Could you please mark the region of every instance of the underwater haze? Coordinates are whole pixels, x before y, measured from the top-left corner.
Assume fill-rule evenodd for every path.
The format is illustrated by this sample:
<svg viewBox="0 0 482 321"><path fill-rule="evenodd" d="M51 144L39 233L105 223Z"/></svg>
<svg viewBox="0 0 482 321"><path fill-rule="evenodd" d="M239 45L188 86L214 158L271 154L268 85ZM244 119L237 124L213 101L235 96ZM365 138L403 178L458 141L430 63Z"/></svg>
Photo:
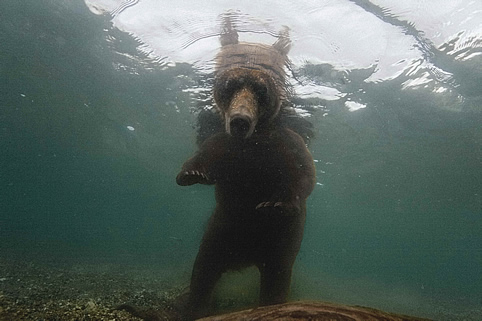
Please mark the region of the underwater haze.
<svg viewBox="0 0 482 321"><path fill-rule="evenodd" d="M189 284L190 273L206 223L215 206L213 186L179 187L174 180L184 161L196 150L196 115L202 108L212 108L211 89L215 54L220 50L219 37L224 16L232 16L242 41L273 43L279 30L287 25L292 40L290 81L296 94L293 100L296 110L314 125L315 136L308 145L316 164L317 184L307 203L307 221L302 247L295 263L291 300L320 300L358 305L441 320L482 320L482 2L469 0L351 1L239 1L69 0L1 0L0 5L0 263L45 262L52 264L109 264L124 269L147 268L169 278L168 283L181 288ZM249 273L226 276L225 286L233 301L256 300L257 283ZM0 274L0 297L10 295L4 287L12 277ZM246 290L239 285L248 286L248 299L238 299L235 294Z"/></svg>

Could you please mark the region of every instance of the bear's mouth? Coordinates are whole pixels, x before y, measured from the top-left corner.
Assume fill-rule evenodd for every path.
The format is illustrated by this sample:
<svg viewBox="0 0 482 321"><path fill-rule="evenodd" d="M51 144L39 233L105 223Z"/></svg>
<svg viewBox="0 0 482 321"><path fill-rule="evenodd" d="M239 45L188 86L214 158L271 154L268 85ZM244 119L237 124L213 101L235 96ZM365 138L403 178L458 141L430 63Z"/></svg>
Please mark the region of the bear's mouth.
<svg viewBox="0 0 482 321"><path fill-rule="evenodd" d="M250 137L253 133L255 128L256 123L248 117L243 115L237 115L233 117L226 120L226 131L232 136L245 139Z"/></svg>

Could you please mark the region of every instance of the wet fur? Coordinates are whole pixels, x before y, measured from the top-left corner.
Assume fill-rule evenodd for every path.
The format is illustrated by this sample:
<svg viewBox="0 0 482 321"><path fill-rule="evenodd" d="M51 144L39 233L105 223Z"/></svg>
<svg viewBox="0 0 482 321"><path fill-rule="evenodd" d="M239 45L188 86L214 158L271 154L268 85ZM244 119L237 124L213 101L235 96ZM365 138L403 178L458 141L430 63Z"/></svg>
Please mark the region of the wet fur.
<svg viewBox="0 0 482 321"><path fill-rule="evenodd" d="M260 272L260 305L267 305L285 302L288 297L292 268L301 244L306 214L306 199L314 188L315 176L313 161L302 137L283 122L282 118L291 113L286 111L287 101L290 92L286 80L285 68L289 62L287 56L290 43L286 30L281 33L277 42L271 46L248 43L238 43L237 33L227 20L221 39L222 48L216 59L216 76L213 91L217 112L211 114L217 116L217 121L210 116L204 117L215 125L215 129L210 131L202 138L198 152L185 162L177 178L177 183L184 186L198 184L215 184L216 207L203 238L193 269L188 304L188 318L198 318L209 314L211 297L215 284L223 273L231 269L237 269L252 265L257 266ZM238 136L230 131L231 121L240 116L252 132L245 130Z"/></svg>

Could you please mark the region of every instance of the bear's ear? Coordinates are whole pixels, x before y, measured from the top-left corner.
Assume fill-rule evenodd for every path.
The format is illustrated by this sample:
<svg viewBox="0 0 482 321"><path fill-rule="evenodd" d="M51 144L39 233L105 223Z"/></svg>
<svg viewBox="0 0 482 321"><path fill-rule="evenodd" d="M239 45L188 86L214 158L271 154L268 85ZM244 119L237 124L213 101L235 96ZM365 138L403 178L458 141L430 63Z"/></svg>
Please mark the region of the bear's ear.
<svg viewBox="0 0 482 321"><path fill-rule="evenodd" d="M220 37L220 42L222 47L227 45L238 44L238 35L237 31L233 28L233 26L231 22L231 18L229 14L226 14L224 17L223 25Z"/></svg>
<svg viewBox="0 0 482 321"><path fill-rule="evenodd" d="M283 25L283 29L279 32L278 40L271 46L275 49L281 54L284 56L288 56L287 55L290 50L291 46L291 41L289 35L289 27Z"/></svg>

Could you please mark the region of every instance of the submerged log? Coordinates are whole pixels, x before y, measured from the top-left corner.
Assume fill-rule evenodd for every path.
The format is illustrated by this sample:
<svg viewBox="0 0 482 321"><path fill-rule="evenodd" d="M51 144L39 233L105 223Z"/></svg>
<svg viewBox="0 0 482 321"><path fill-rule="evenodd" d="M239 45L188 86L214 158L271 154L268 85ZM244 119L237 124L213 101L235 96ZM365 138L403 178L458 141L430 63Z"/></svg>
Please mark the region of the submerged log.
<svg viewBox="0 0 482 321"><path fill-rule="evenodd" d="M428 319L420 318L389 313L374 309L358 306L349 306L330 303L301 301L262 307L216 316L207 317L199 320L200 321L244 321L248 320L252 321L289 320L338 321L354 321L369 320L373 321L377 320L392 321L428 321Z"/></svg>

